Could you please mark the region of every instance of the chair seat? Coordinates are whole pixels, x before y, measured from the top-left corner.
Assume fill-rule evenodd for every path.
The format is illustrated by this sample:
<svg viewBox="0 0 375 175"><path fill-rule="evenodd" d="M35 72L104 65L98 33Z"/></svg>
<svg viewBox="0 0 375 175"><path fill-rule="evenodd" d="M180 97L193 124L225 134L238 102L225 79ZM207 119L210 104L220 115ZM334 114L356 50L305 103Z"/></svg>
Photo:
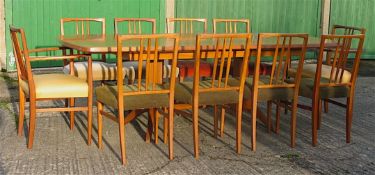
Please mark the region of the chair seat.
<svg viewBox="0 0 375 175"><path fill-rule="evenodd" d="M93 61L92 64L92 71L93 81L104 80L116 80L117 76L117 69L116 64L111 64L103 62L97 61ZM88 63L86 62L75 62L74 65L74 75L82 79L87 79L87 73ZM124 78L129 75L129 71L134 71L130 68L125 66L123 68ZM66 74L70 74L70 68L69 64L65 66L64 65L63 72Z"/></svg>
<svg viewBox="0 0 375 175"><path fill-rule="evenodd" d="M125 61L127 62L123 62L123 66L130 70L128 76L129 79L133 81L135 80L138 69L138 61ZM171 65L164 65L163 68L162 77L165 78L170 78L171 72ZM176 71L176 77L178 77L179 73L179 69L177 66ZM145 68L146 63L145 60L143 66L143 71L144 71L146 67Z"/></svg>
<svg viewBox="0 0 375 175"><path fill-rule="evenodd" d="M272 65L270 64L265 63L261 62L260 64L259 75L270 75L272 70ZM238 60L236 58L232 64L233 68L233 73L231 74L235 77L240 77L240 73L241 68L242 60ZM254 62L252 62L248 64L248 67L247 76L255 74L254 73Z"/></svg>
<svg viewBox="0 0 375 175"><path fill-rule="evenodd" d="M238 91L232 90L234 91L226 91L204 92L200 92L199 95L199 105L223 104L231 104L238 103L239 95ZM179 82L181 83L176 83L175 90L175 99L177 103L192 104L193 82ZM210 87L211 83L211 80L206 80L204 81L200 81L200 88L206 88Z"/></svg>
<svg viewBox="0 0 375 175"><path fill-rule="evenodd" d="M179 68L179 72L180 72L179 76L183 78L188 77L193 77L194 75L194 71L195 61L189 60L185 60L187 61L178 61L177 66ZM199 73L200 77L210 77L212 73L212 67L211 63L203 61L201 61L200 64L200 69L199 67L200 72Z"/></svg>
<svg viewBox="0 0 375 175"><path fill-rule="evenodd" d="M293 99L294 92L294 88L288 88L284 87L286 88L271 88L259 89L258 94L258 101L278 100L288 100ZM244 91L244 99L250 99L252 90L253 78L247 78L245 82ZM259 85L264 85L269 84L269 80L270 80L269 76L260 76L259 83ZM240 81L237 79L231 78L233 79L229 79L228 84L233 85L238 85Z"/></svg>
<svg viewBox="0 0 375 175"><path fill-rule="evenodd" d="M324 99L331 98L337 98L348 97L350 93L350 88L346 86L337 86L333 87L320 87L320 98ZM304 97L311 98L312 98L313 94L314 82L314 78L303 78L301 81L300 90L299 94ZM327 79L322 78L321 81L321 83L327 83L330 81Z"/></svg>
<svg viewBox="0 0 375 175"><path fill-rule="evenodd" d="M169 105L169 95L167 94L147 94L143 95L132 95L124 96L124 110L145 109L151 108L168 107ZM106 85L98 87L95 90L97 101L98 101L114 108L118 108L118 104L117 95L118 93L117 86L111 86ZM134 92L138 90L138 86L136 85L124 85L124 92ZM167 89L167 87L161 86L160 85L156 87L158 90Z"/></svg>
<svg viewBox="0 0 375 175"><path fill-rule="evenodd" d="M36 98L60 98L81 97L88 97L88 84L85 80L78 78L74 76L62 74L43 74L41 75L33 75L35 86L36 94ZM20 81L20 85L24 92L29 96L29 89L27 81Z"/></svg>
<svg viewBox="0 0 375 175"><path fill-rule="evenodd" d="M307 64L303 66L302 77L307 78L314 78L315 76L316 68L317 64ZM327 79L329 79L331 74L331 71L332 67L328 65L324 65L324 63L322 66L321 77ZM343 74L342 81L342 83L346 83L350 82L351 77L351 73L349 71L345 70ZM288 71L289 75L294 76L296 73L296 69L289 69ZM335 76L335 71L334 74Z"/></svg>

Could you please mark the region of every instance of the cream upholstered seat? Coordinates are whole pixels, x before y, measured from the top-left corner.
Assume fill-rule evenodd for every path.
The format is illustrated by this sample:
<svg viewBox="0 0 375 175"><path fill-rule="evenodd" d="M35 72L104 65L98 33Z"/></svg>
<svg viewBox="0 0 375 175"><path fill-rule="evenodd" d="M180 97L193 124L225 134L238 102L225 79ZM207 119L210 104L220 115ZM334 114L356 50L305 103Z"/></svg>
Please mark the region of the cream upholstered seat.
<svg viewBox="0 0 375 175"><path fill-rule="evenodd" d="M96 61L92 63L92 67L93 71L92 70L93 81L102 80L116 80L117 73L117 68L116 64L112 64L103 62ZM81 79L87 79L87 62L78 62L74 63L74 75ZM134 68L131 66L123 66L124 77L123 78L127 77L130 79L135 79L133 78L128 76L130 75L134 75ZM65 66L64 65L63 71L66 75L70 73L70 68L69 64Z"/></svg>
<svg viewBox="0 0 375 175"><path fill-rule="evenodd" d="M61 98L82 97L88 97L88 85L86 81L78 78L74 76L62 74L44 74L42 75L35 75L33 76L35 87L36 94L36 98ZM29 96L29 89L28 82L21 80L20 85L25 94Z"/></svg>
<svg viewBox="0 0 375 175"><path fill-rule="evenodd" d="M302 77L307 78L314 78L315 76L315 75L317 64L307 64L303 66ZM332 66L326 65L323 64L322 66L321 77L326 79L330 79L331 71ZM346 83L350 82L351 77L351 73L349 71L345 70L344 71L342 78L342 82L340 83ZM296 72L296 69L289 69L288 73L290 74L288 75L292 75L294 76ZM334 71L333 75L337 74L336 73L336 71Z"/></svg>

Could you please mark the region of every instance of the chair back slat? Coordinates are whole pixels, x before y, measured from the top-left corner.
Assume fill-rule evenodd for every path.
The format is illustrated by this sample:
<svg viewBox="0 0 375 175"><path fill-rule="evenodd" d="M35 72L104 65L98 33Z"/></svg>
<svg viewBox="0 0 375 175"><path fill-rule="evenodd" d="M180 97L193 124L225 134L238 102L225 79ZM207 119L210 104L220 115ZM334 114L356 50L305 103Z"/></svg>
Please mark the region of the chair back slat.
<svg viewBox="0 0 375 175"><path fill-rule="evenodd" d="M207 33L207 19L195 18L168 18L166 19L167 27L167 33L172 33L189 34L193 34L197 32L200 32ZM196 27L195 29L196 26L201 26L199 31L195 31ZM174 28L178 26L179 26L178 29Z"/></svg>
<svg viewBox="0 0 375 175"><path fill-rule="evenodd" d="M267 33L260 33L258 37L257 56L255 60L254 76L253 80L254 88L270 88L275 87L279 88L284 87L295 87L297 83L301 78L301 74L307 46L308 36L307 34L289 34ZM260 75L259 74L260 65L261 61L265 56L272 56L272 67L270 75L265 75L265 80L261 80L263 84L259 84ZM290 77L288 74L288 69L292 67L292 58L298 60L298 64L296 66L297 73L296 73L295 77ZM294 83L284 83L288 78L292 78L295 80ZM273 45L273 47L271 48L264 47L264 45ZM267 80L268 79L268 82L263 82ZM268 76L270 78L266 78Z"/></svg>
<svg viewBox="0 0 375 175"><path fill-rule="evenodd" d="M364 34L359 34L357 35L322 35L321 39L320 54L319 54L317 70L316 78L321 78L322 62L324 56L325 55L321 53L327 50L327 43L335 41L336 46L331 50L330 55L332 59L331 64L326 65L329 66L331 71L329 77L328 84L334 85L334 84L338 85L342 84L343 85L348 83L352 85L356 78L358 70L358 66L359 62L363 47L364 39ZM349 57L354 54L353 66L350 68L348 64ZM350 82L344 81L344 76L350 75Z"/></svg>
<svg viewBox="0 0 375 175"><path fill-rule="evenodd" d="M119 94L118 95L120 99L123 96L129 95L142 94L153 94L168 93L172 93L171 89L174 88L176 73L178 46L179 38L177 34L153 34L149 35L117 35L117 67L118 77L123 75L122 67L123 57L123 51L122 49L124 45L131 46L130 53L136 56L134 58L138 63L138 69L136 83L136 91L124 91L123 86L123 79L118 79L117 82L118 90ZM170 88L160 88L163 87L162 82L158 82L159 69L158 68L158 63L160 63L160 57L159 50L168 42L173 42L170 54L172 54L172 68L171 73L172 75L169 80Z"/></svg>
<svg viewBox="0 0 375 175"><path fill-rule="evenodd" d="M143 27L141 27L147 25L152 27L151 28L150 34L155 34L156 32L156 20L152 18L115 18L114 23L115 30L115 34L145 34L145 32L148 30L143 30ZM127 31L126 29L123 25L121 28L120 24L123 23L125 23L125 27L127 23ZM120 29L124 29L121 31L125 31L124 33L120 33Z"/></svg>
<svg viewBox="0 0 375 175"><path fill-rule="evenodd" d="M233 45L241 45L241 47L245 48L245 55L242 59L241 70L247 70L243 67L245 67L249 58L250 52L251 38L251 34L198 34L196 41L197 42L196 49L195 59L194 90L195 93L206 91L216 91L237 90L241 87L241 83L237 86L231 85L230 87L228 84L229 79L234 77L229 77L232 66L231 65L233 54L237 51L233 49ZM213 59L214 59L212 76L211 77L209 84L204 84L201 88L199 87L200 81L199 71L200 63L201 59L208 59L206 58L202 58L201 48L208 47L209 43L215 45L210 49L215 50ZM245 74L241 74L243 79L244 83ZM206 57L208 56L206 53Z"/></svg>
<svg viewBox="0 0 375 175"><path fill-rule="evenodd" d="M105 28L106 28L105 23L105 18L62 18L60 21L60 27L61 35L66 35L66 27L71 23L73 23L74 27L74 34L77 35L85 35L94 34L92 30L91 29L93 24L99 24L100 26L100 32L96 34L100 34L103 35L106 33Z"/></svg>
<svg viewBox="0 0 375 175"><path fill-rule="evenodd" d="M238 28L242 29L242 33L249 33L250 31L250 21L247 19L213 19L213 32L216 33L238 33L237 27ZM221 30L220 26L224 27L224 31L222 32L219 31L220 28Z"/></svg>

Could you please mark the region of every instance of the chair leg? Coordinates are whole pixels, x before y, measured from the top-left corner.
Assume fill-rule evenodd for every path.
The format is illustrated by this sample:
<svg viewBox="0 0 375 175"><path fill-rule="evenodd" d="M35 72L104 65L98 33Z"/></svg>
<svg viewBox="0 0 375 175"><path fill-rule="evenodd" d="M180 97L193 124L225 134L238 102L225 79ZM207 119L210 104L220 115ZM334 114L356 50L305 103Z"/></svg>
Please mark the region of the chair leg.
<svg viewBox="0 0 375 175"><path fill-rule="evenodd" d="M126 163L126 152L125 135L125 129L124 116L124 112L123 110L119 110L119 130L120 142L121 156L122 164L125 165Z"/></svg>
<svg viewBox="0 0 375 175"><path fill-rule="evenodd" d="M350 143L351 139L351 131L352 121L353 105L353 100L352 96L350 97L348 97L347 100L346 118L346 143Z"/></svg>
<svg viewBox="0 0 375 175"><path fill-rule="evenodd" d="M102 143L102 116L101 112L103 109L103 107L102 102L101 104L98 100L97 105L97 115L98 119L97 117L98 129L98 145L99 149L102 149L103 148Z"/></svg>
<svg viewBox="0 0 375 175"><path fill-rule="evenodd" d="M328 113L328 105L329 105L328 101L324 100L324 112L327 113Z"/></svg>
<svg viewBox="0 0 375 175"><path fill-rule="evenodd" d="M169 114L168 119L168 127L169 133L168 131L169 135L169 159L172 160L174 156L174 151L173 153L174 147L173 142L174 136L173 138L174 130L174 107L170 107L169 109L168 116ZM174 105L169 105L172 106Z"/></svg>
<svg viewBox="0 0 375 175"><path fill-rule="evenodd" d="M24 117L25 113L25 95L22 89L19 89L19 100L20 98L19 105L19 111L18 128L18 136L22 136L23 132Z"/></svg>
<svg viewBox="0 0 375 175"><path fill-rule="evenodd" d="M87 130L88 139L87 137L88 141L88 145L91 145L92 139L92 117L93 109L92 102L93 104L92 99L92 90L89 91L88 101L87 99L88 103L88 110L87 114L88 113L87 123L88 127L87 125L88 132Z"/></svg>
<svg viewBox="0 0 375 175"><path fill-rule="evenodd" d="M276 134L279 134L280 132L280 122L281 106L280 101L277 101L276 110L276 125L275 130Z"/></svg>
<svg viewBox="0 0 375 175"><path fill-rule="evenodd" d="M168 126L168 121L169 119L168 118L170 117L164 116L163 122L164 124L163 139L165 144L168 144L168 129L169 131Z"/></svg>
<svg viewBox="0 0 375 175"><path fill-rule="evenodd" d="M29 128L29 132L28 145L28 149L31 149L33 145L34 135L35 128L36 112L36 102L35 98L30 97L30 111Z"/></svg>
<svg viewBox="0 0 375 175"><path fill-rule="evenodd" d="M224 106L222 106L221 111L221 117L220 126L221 124L220 129L220 137L223 137L224 136L224 132L225 118L225 110Z"/></svg>
<svg viewBox="0 0 375 175"><path fill-rule="evenodd" d="M154 122L154 118L155 118L154 114L154 110L152 107L150 110L149 108L148 115L148 124L147 128L146 135L145 139L146 143L150 143L150 142L152 135L153 128Z"/></svg>
<svg viewBox="0 0 375 175"><path fill-rule="evenodd" d="M318 123L318 119L319 105L319 100L321 99L314 99L313 97L312 104L312 145L315 146L317 145L317 132L318 126L317 128Z"/></svg>
<svg viewBox="0 0 375 175"><path fill-rule="evenodd" d="M216 105L214 105L214 137L216 138L217 137L218 129L218 106Z"/></svg>
<svg viewBox="0 0 375 175"><path fill-rule="evenodd" d="M319 100L318 116L318 120L317 129L320 130L321 123L322 113L322 108L323 100Z"/></svg>
<svg viewBox="0 0 375 175"><path fill-rule="evenodd" d="M70 129L72 130L74 127L75 115L74 117L75 112L73 111L71 111L69 112L70 116ZM69 107L71 108L75 106L75 99L73 98L69 98Z"/></svg>
<svg viewBox="0 0 375 175"><path fill-rule="evenodd" d="M199 157L199 136L198 119L199 111L198 104L194 104L193 107L193 130L194 146L194 154L196 159L200 158Z"/></svg>
<svg viewBox="0 0 375 175"><path fill-rule="evenodd" d="M257 101L254 100L252 103L252 107L251 112L252 112L251 116L252 116L251 122L252 126L252 151L255 151L256 149L256 124L257 114L256 116L257 112Z"/></svg>
<svg viewBox="0 0 375 175"><path fill-rule="evenodd" d="M242 109L243 103L242 105L243 101L241 99L239 103L239 104L236 105L237 109L236 108L237 114L237 120L236 137L236 149L238 154L241 153L242 134Z"/></svg>
<svg viewBox="0 0 375 175"><path fill-rule="evenodd" d="M271 133L271 129L272 121L271 117L272 113L272 101L267 101L267 129L268 133Z"/></svg>
<svg viewBox="0 0 375 175"><path fill-rule="evenodd" d="M290 122L291 128L290 130L291 134L290 132L291 138L291 147L293 148L295 147L296 133L296 121L297 105L298 103L296 99L294 99L292 103L291 120L291 124Z"/></svg>
<svg viewBox="0 0 375 175"><path fill-rule="evenodd" d="M159 110L155 109L154 114L155 119L154 120L154 126L153 124L154 132L154 140L155 144L158 144L158 136L159 116L160 116L158 111Z"/></svg>

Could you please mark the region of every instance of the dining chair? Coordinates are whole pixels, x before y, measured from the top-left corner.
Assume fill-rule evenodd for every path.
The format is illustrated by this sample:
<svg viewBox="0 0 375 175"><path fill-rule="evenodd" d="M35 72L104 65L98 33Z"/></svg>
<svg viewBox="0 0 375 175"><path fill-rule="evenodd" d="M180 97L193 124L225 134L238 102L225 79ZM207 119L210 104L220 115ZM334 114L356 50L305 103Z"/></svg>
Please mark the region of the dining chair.
<svg viewBox="0 0 375 175"><path fill-rule="evenodd" d="M330 103L346 108L346 142L350 143L353 106L353 101L357 76L358 75L360 58L362 52L365 35L363 34L356 35L322 35L318 57L314 77L302 77L300 89L300 96L306 97L312 99L312 106L300 105L301 108L307 109L312 111L312 141L313 147L317 145L318 126L320 122L321 108L322 99ZM324 64L323 58L325 51L329 48L332 52L332 61L330 65ZM346 98L346 104L333 100L337 98ZM328 43L333 41L336 41L336 47L328 47ZM348 66L348 62L353 62L352 66ZM354 56L353 60L350 55Z"/></svg>
<svg viewBox="0 0 375 175"><path fill-rule="evenodd" d="M16 61L19 89L19 94L20 104L18 124L18 135L21 136L23 131L24 118L25 112L25 103L28 96L29 100L29 111L30 115L29 119L28 138L28 142L27 146L30 150L33 146L34 135L36 124L36 112L50 112L54 111L61 112L70 111L70 129L73 129L74 125L74 111L87 111L87 141L89 145L91 144L92 112L92 77L91 72L92 66L92 61L90 56L84 55L54 56L29 56L32 54L46 52L57 52L60 48L49 48L45 49L41 48L32 50L29 50L26 41L25 33L23 29L10 26L10 30L13 48ZM86 71L88 76L87 80L80 79L74 76L72 71L70 74L57 74L53 73L49 74L34 74L31 66L31 62L40 61L61 60L65 60L69 61L69 66L73 67L73 60L82 57L88 58L87 64L88 66ZM70 99L74 103L70 103L70 107L59 107L45 108L37 107L37 101L55 100L59 100L62 99ZM87 106L81 107L75 106L74 101L74 98L87 98Z"/></svg>
<svg viewBox="0 0 375 175"><path fill-rule="evenodd" d="M194 154L195 158L199 158L199 133L198 124L199 116L198 112L200 107L210 105L238 104L236 111L242 111L242 100L244 88L245 76L245 71L238 77L230 77L231 66L230 65L234 56L238 50L234 47L238 46L244 49L243 66L243 71L250 54L251 34L198 34L196 38L196 44L194 74L193 81L180 82L176 84L175 91L175 99L176 103L175 108L175 112L184 115L192 115L193 119ZM201 61L205 59L209 55L202 56L204 51L200 49L208 47L216 52L213 55L214 62L212 74L208 78L202 79L200 75L200 67ZM242 112L237 112L236 146L238 154L240 153L241 143L241 136ZM228 83L232 78L236 78L240 83L237 85L230 86ZM218 119L215 112L214 119L214 133L216 136ZM185 112L185 110L192 110L192 114Z"/></svg>
<svg viewBox="0 0 375 175"><path fill-rule="evenodd" d="M156 34L156 20L152 18L115 18L114 27L115 25L115 34ZM123 67L125 67L129 70L128 77L129 84L133 84L135 80L137 75L134 73L137 72L138 66L137 61L131 61L129 60L123 63ZM162 67L161 69L163 73L161 74L162 78L169 78L169 77L171 73L171 65L162 65L162 63L159 63L158 68ZM179 72L178 68L175 76L178 76ZM143 65L143 69L145 69L145 62Z"/></svg>
<svg viewBox="0 0 375 175"><path fill-rule="evenodd" d="M119 124L119 131L121 151L121 156L122 164L126 164L125 137L125 125L137 116L139 109L149 109L152 116L149 115L149 124L146 136L146 141L149 139L153 124L157 118L157 112L168 116L168 122L169 144L169 159L173 159L173 119L175 79L179 38L177 34L154 34L150 35L117 35L117 56L118 76L121 77L123 73L122 68L123 64L123 45L132 44L136 44L135 49L128 54L134 54L138 64L137 81L131 85L124 85L124 79L117 79L117 85L103 85L95 89L97 99L98 113L98 142L99 148L102 148L102 116L105 116L115 121ZM160 83L155 81L158 69L156 69L158 61L162 59L158 53L160 48L165 47L161 45L166 42L174 44L170 48L172 56L172 72L168 82ZM103 105L115 109L115 115L105 111ZM146 64L146 69L141 69L144 63ZM160 108L169 109L165 112L164 110L157 110ZM125 111L129 111L128 115L124 117Z"/></svg>
<svg viewBox="0 0 375 175"><path fill-rule="evenodd" d="M213 19L213 32L216 33L249 33L250 31L250 21L247 19L215 19L217 18Z"/></svg>
<svg viewBox="0 0 375 175"><path fill-rule="evenodd" d="M97 35L101 35L105 36L106 32L105 18L61 18L60 23L61 36L72 35L80 36ZM92 65L93 73L93 81L117 80L116 73L117 69L115 64L111 64L106 62L106 53L101 53L101 61L93 61ZM84 62L75 62L73 67L74 75L82 79L86 79L87 77L86 71L87 67L87 62L83 61ZM63 73L70 74L70 66L64 61ZM125 73L123 78L128 75L129 70L125 67L123 67ZM73 53L72 49L70 52Z"/></svg>
<svg viewBox="0 0 375 175"><path fill-rule="evenodd" d="M296 129L296 116L298 100L298 91L300 84L301 76L308 39L308 34L290 34L268 33L259 33L258 38L256 57L254 64L254 75L246 79L244 91L244 110L251 112L252 138L252 150L256 151L256 122L258 118L266 123L268 132L270 132L272 124L271 115L272 102L278 103L282 100L291 101L291 114L290 131L291 137L290 141L291 147L295 147ZM269 75L261 75L259 71L262 59L268 59L272 60L272 67ZM267 102L267 110L266 119L264 119L264 115L258 107L258 102ZM293 76L288 75L288 69L294 67L298 72ZM275 47L269 48L264 46L271 43ZM298 62L294 64L290 64L292 59ZM279 121L279 115L277 115L275 120ZM293 82L287 81L287 80L292 78Z"/></svg>
<svg viewBox="0 0 375 175"><path fill-rule="evenodd" d="M207 19L201 18L168 18L166 19L167 29L167 33L177 33L185 35L192 35L200 33L207 33ZM195 63L193 61L189 60L179 60L177 66L179 70L179 80L183 82L186 77L193 77L194 71L194 67ZM212 65L208 62L203 62L200 64L201 72L200 76L205 77L209 77L212 72Z"/></svg>

